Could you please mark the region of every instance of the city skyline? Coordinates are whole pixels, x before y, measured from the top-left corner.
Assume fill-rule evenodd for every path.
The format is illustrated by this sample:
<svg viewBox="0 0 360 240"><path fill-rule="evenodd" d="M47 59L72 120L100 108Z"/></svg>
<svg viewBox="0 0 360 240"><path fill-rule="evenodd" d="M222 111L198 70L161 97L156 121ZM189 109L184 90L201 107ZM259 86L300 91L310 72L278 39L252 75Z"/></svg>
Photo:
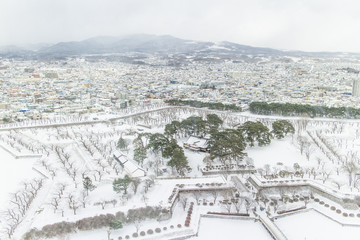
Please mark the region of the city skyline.
<svg viewBox="0 0 360 240"><path fill-rule="evenodd" d="M185 39L203 41L229 41L241 44L262 47L268 47L277 49L311 51L331 51L360 52L360 47L357 43L360 37L358 33L354 30L360 22L360 18L357 13L360 6L358 2L351 0L341 1L288 1L280 0L268 2L264 0L251 1L235 1L231 0L223 1L214 0L208 1L181 1L177 0L169 1L158 0L150 1L137 0L133 1L116 1L112 0L98 1L94 0L88 1L81 0L75 1L48 1L40 0L26 1L22 0L14 1L5 0L0 3L0 29L1 34L0 45L18 45L42 43L53 43L71 41L78 41L97 36L120 36L140 33L162 35L170 35Z"/></svg>

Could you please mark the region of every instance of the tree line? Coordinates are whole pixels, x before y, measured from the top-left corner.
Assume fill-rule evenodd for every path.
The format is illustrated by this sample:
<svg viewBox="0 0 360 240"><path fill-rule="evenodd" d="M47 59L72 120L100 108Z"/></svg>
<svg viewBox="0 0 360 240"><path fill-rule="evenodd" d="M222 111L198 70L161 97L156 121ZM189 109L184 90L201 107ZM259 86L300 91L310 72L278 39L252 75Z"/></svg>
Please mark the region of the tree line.
<svg viewBox="0 0 360 240"><path fill-rule="evenodd" d="M119 211L114 214L101 214L96 216L84 218L76 221L77 222L66 222L64 221L56 223L43 226L41 229L42 230L34 228L28 231L23 237L23 239L28 240L38 239L45 238L51 238L63 235L74 233L78 231L84 231L103 228L108 227L112 229L116 229L121 228L123 223L128 224L135 224L133 223L140 220L151 219L157 219L163 215L168 214L168 210L157 206L153 207L147 206L128 210L127 214L123 212Z"/></svg>
<svg viewBox="0 0 360 240"><path fill-rule="evenodd" d="M225 104L217 102L216 103L210 102L203 102L195 100L184 100L176 99L172 99L170 100L166 100L165 103L175 106L189 106L199 108L206 108L216 110L225 110L236 111L241 112L242 111L241 107L237 106L234 104Z"/></svg>
<svg viewBox="0 0 360 240"><path fill-rule="evenodd" d="M360 119L360 109L349 107L334 107L318 106L314 106L307 104L276 103L256 102L252 102L249 107L250 112L255 114L268 115L294 116L304 116L313 118L316 117L339 118L356 119Z"/></svg>

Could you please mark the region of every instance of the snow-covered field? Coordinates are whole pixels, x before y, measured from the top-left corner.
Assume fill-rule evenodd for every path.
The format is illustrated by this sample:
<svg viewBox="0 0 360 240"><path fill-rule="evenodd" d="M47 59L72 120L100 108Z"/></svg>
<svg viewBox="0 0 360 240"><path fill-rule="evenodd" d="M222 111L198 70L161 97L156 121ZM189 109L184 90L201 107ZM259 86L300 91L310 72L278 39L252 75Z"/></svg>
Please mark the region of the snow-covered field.
<svg viewBox="0 0 360 240"><path fill-rule="evenodd" d="M120 212L126 213L130 209L143 208L147 206L167 208L171 206L173 211L170 219L165 220L147 219L142 222L140 230L144 230L168 227L157 235L147 235L142 239L165 239L188 235L197 232L197 221L201 215L211 211L222 213L248 213L254 218L253 208L260 205L248 196L256 196L256 190L247 183L247 174L236 174L240 182L235 184L229 174L223 173L204 176L201 170L205 165L204 160L206 153L185 149L184 152L192 169L183 179L167 164L167 160L147 149L147 157L140 167L146 171L147 176L142 178L136 190L132 184L126 195L114 192L112 184L114 179L124 177L126 172L114 159L112 154L117 148L117 141L121 135L129 145L125 153L129 159L133 159L134 153L133 141L139 134L150 133L163 133L165 124L175 120L182 120L192 115L204 116L212 111L205 110L185 109L175 110L167 109L162 111L140 114L114 122L105 122L83 125L74 125L26 129L26 128L0 132L0 143L19 155L37 155L42 157L32 158L15 158L0 147L0 210L5 213L0 216L1 226L6 227L8 222L17 222L14 239L19 239L32 228L40 229L44 226L64 221L72 223L81 219ZM277 180L287 179L279 176L280 170L289 173L303 173L296 179L305 179L327 187L331 190L352 195L359 194L360 178L353 172L349 175L344 166L349 160L359 164L358 148L360 144L360 122L307 120L293 119L297 132L280 140L273 139L269 146L247 148L245 151L256 169L263 169L262 173L256 176L263 181L267 180L262 175L268 175ZM270 235L258 221L202 218L199 230L199 236L191 239L238 239L242 237L249 239L270 239ZM322 221L321 227L332 229L352 239L353 234L360 234L357 228L343 227L315 212L311 211L278 219L279 226L290 239L327 239L317 236L313 222ZM246 121L261 121L271 129L271 124L276 118L216 112L226 120L223 128L233 127ZM96 230L84 231L52 239L107 239L107 228L101 228ZM128 223L121 229L112 231L112 238L130 236L137 231L134 224ZM84 190L83 180L85 176L91 179L96 188L87 195ZM189 206L189 202L195 203L189 228L183 227ZM212 185L233 188L231 193L222 190L217 193L210 190L200 192ZM286 210L288 206L304 206L304 202L296 202L292 204L281 203L279 210ZM348 222L360 221L356 215L360 211L356 210L348 211L356 216L345 220ZM299 199L298 193L291 190L282 194ZM325 202L345 212L340 205L324 198ZM248 202L240 201L240 205L235 206L239 195L247 197ZM186 136L177 139L180 146L187 140ZM308 236L297 232L301 230L309 229ZM323 207L316 203L310 202L311 207ZM0 239L8 239L5 231ZM184 198L188 199L187 204L183 209ZM106 119L112 116L102 115L101 119ZM188 190L178 195L179 189ZM149 140L143 135L142 139L145 143ZM274 207L264 206L269 209L275 211ZM182 224L182 228L176 228L177 224ZM172 193L175 197L170 201ZM160 159L159 165L154 164ZM340 221L342 216L338 214Z"/></svg>
<svg viewBox="0 0 360 240"><path fill-rule="evenodd" d="M290 136L285 139L279 140L274 139L271 143L271 147L260 147L256 146L247 150L248 156L254 160L254 164L256 168L263 168L267 164L271 166L277 166L277 163L281 163L285 166L292 167L294 163L306 164L306 161L304 161L304 156L302 156L297 148L291 142L291 138Z"/></svg>
<svg viewBox="0 0 360 240"><path fill-rule="evenodd" d="M228 219L214 218L210 218L202 217L198 237L189 238L192 240L216 240L220 239L233 240L243 239L252 240L271 240L272 238L260 222L255 222L252 220Z"/></svg>
<svg viewBox="0 0 360 240"><path fill-rule="evenodd" d="M360 235L360 226L355 227L351 226L344 226L328 218L313 210L308 211L300 213L289 216L278 218L275 222L280 229L281 229L288 239L295 240L318 240L322 239L333 240L343 239L350 240L355 240L359 239Z"/></svg>
<svg viewBox="0 0 360 240"><path fill-rule="evenodd" d="M23 182L27 182L29 178L30 179L37 175L38 175L32 168L37 159L35 158L19 158L17 159L9 153L0 147L0 161L1 165L0 170L0 210L4 211L10 198L10 193L16 192L16 191Z"/></svg>

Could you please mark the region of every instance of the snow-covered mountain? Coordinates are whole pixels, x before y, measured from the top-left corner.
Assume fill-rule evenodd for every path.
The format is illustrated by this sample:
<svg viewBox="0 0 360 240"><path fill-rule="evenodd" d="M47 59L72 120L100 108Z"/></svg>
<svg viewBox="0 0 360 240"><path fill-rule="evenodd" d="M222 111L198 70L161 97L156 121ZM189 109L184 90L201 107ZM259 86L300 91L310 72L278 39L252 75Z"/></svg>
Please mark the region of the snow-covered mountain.
<svg viewBox="0 0 360 240"><path fill-rule="evenodd" d="M0 48L0 55L10 56L14 55L18 56L49 57L63 57L77 55L100 54L116 54L133 53L158 54L174 54L197 55L205 55L209 54L221 56L245 55L282 56L296 56L300 55L315 56L332 56L341 54L343 53L330 53L326 52L316 53L296 51L284 51L275 49L249 46L226 41L220 42L195 41L182 39L167 35L158 35L136 34L120 37L106 36L102 36L91 38L81 41L62 42L54 44L41 45L31 48L19 48L15 46Z"/></svg>

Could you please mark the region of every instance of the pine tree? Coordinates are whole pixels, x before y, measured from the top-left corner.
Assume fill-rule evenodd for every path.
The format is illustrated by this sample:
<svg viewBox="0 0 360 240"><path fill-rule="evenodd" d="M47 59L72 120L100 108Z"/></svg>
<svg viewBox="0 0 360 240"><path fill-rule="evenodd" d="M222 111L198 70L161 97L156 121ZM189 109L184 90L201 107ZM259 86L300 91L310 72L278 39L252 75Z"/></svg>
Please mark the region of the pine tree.
<svg viewBox="0 0 360 240"><path fill-rule="evenodd" d="M120 229L123 227L121 220L117 219L115 219L111 221L109 225L110 225L110 229L115 229L113 230Z"/></svg>
<svg viewBox="0 0 360 240"><path fill-rule="evenodd" d="M192 169L188 166L188 162L186 157L182 148L175 148L173 154L168 164L169 166L174 167L175 167L176 171L181 175L184 175L186 171L190 171Z"/></svg>
<svg viewBox="0 0 360 240"><path fill-rule="evenodd" d="M210 158L213 159L218 158L224 165L228 161L236 160L241 160L244 155L247 155L243 151L245 150L246 144L241 132L242 131L231 129L225 129L224 131L218 132L213 132L209 141L210 154Z"/></svg>
<svg viewBox="0 0 360 240"><path fill-rule="evenodd" d="M138 162L138 163L142 165L144 160L147 156L147 152L142 140L140 136L133 141L134 147L134 160Z"/></svg>
<svg viewBox="0 0 360 240"><path fill-rule="evenodd" d="M285 120L277 120L279 121L275 121L272 125L273 131L272 129L273 136L274 134L277 139L281 139L283 138L289 133L294 134L295 130L293 126L289 121Z"/></svg>
<svg viewBox="0 0 360 240"><path fill-rule="evenodd" d="M83 180L83 186L86 191L87 191L87 196L89 192L89 190L91 191L95 189L96 187L92 182L92 181L89 177L85 177Z"/></svg>
<svg viewBox="0 0 360 240"><path fill-rule="evenodd" d="M259 146L263 146L271 143L271 138L270 140L271 134L268 128L260 122L256 122L248 121L243 124L243 125L239 127L239 129L242 133L246 142L248 142L251 147L254 146L254 143L257 142Z"/></svg>
<svg viewBox="0 0 360 240"><path fill-rule="evenodd" d="M128 175L124 175L126 176L123 179L119 178L114 180L113 185L113 190L117 193L121 193L119 192L124 191L124 194L127 194L127 189L130 183L131 183L131 179Z"/></svg>
<svg viewBox="0 0 360 240"><path fill-rule="evenodd" d="M120 150L126 150L128 146L128 144L126 140L121 136L118 141L117 146Z"/></svg>
<svg viewBox="0 0 360 240"><path fill-rule="evenodd" d="M173 156L175 148L176 149L182 149L178 144L176 140L175 139L171 139L171 140L165 147L162 152L162 157L165 158L171 158Z"/></svg>
<svg viewBox="0 0 360 240"><path fill-rule="evenodd" d="M223 122L222 120L218 115L214 114L209 114L206 116L207 120L207 124L209 128L209 130L212 129L218 129L221 124L222 126Z"/></svg>
<svg viewBox="0 0 360 240"><path fill-rule="evenodd" d="M165 147L169 144L169 140L164 134L156 133L154 134L152 134L149 139L149 144L148 142L147 148L152 150L153 152L157 153L160 151L162 152Z"/></svg>
<svg viewBox="0 0 360 240"><path fill-rule="evenodd" d="M134 149L134 160L138 162L138 163L142 165L144 160L147 157L146 150L144 147L138 147Z"/></svg>

